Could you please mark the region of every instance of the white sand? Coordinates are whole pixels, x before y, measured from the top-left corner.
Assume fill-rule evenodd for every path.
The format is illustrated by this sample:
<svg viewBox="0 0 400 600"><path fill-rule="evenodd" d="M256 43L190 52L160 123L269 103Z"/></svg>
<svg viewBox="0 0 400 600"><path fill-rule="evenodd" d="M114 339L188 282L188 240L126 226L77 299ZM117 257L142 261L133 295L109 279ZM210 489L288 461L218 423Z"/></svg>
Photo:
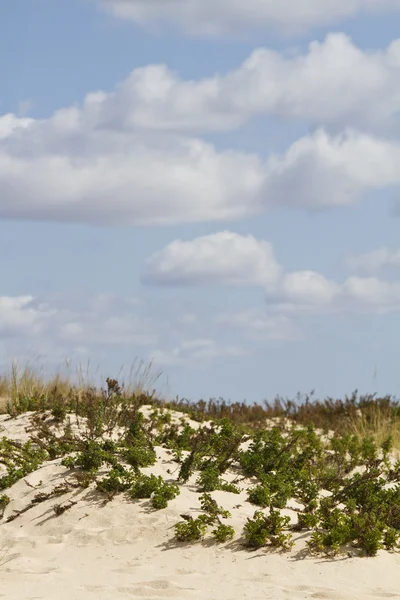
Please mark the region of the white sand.
<svg viewBox="0 0 400 600"><path fill-rule="evenodd" d="M134 598L204 600L237 600L244 598L255 600L306 599L357 600L387 598L400 598L400 554L381 551L375 558L303 558L304 534L295 534L296 544L292 552L281 554L263 549L249 552L240 545L240 535L247 516L252 516L256 508L246 501L246 491L239 495L216 491L212 494L219 504L232 512L232 518L226 521L235 527L237 534L234 540L224 545L216 545L210 536L200 543L182 544L174 541L174 524L181 520L180 513L190 513L195 516L200 507L193 481L181 487L181 494L164 510L154 511L147 500L131 502L120 496L105 504L102 496L90 489L79 489L59 498L49 500L36 506L8 524L4 520L15 511L24 508L39 491L49 491L66 478L73 480L57 458L5 491L12 500L0 522L0 559L2 546L6 551L5 562L0 568L0 598L12 600L118 600ZM5 415L0 417L0 434L21 441L26 439L27 415L9 421ZM143 470L163 475L166 479L176 476L178 467L166 450L158 449L158 466ZM65 504L70 499L79 502L58 518L52 509L55 504ZM167 469L175 471L175 475L168 474Z"/></svg>

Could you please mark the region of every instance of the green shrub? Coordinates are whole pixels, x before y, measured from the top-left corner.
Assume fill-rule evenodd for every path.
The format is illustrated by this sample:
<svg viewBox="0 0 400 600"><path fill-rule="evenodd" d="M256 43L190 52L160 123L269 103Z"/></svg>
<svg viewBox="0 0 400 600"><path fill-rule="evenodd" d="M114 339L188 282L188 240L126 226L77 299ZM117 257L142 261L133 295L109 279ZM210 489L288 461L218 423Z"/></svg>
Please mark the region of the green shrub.
<svg viewBox="0 0 400 600"><path fill-rule="evenodd" d="M271 492L268 486L264 484L259 484L254 487L248 491L248 501L255 505L260 506L264 508L270 506L271 500Z"/></svg>
<svg viewBox="0 0 400 600"><path fill-rule="evenodd" d="M212 531L212 533L217 542L221 543L225 543L225 542L230 540L234 537L235 533L235 531L233 527L232 526L221 523Z"/></svg>
<svg viewBox="0 0 400 600"><path fill-rule="evenodd" d="M156 461L156 452L152 448L146 447L142 447L138 446L128 448L122 452L122 456L126 462L130 465L137 471L138 471L140 467L148 467L154 465Z"/></svg>
<svg viewBox="0 0 400 600"><path fill-rule="evenodd" d="M3 517L6 506L10 503L10 499L8 495L4 494L0 496L0 521Z"/></svg>
<svg viewBox="0 0 400 600"><path fill-rule="evenodd" d="M247 519L244 529L244 536L246 541L246 545L250 547L259 548L268 545L288 550L292 547L293 543L291 534L284 534L284 528L288 526L290 522L290 518L286 516L281 516L279 511L275 510L271 510L269 515L265 515L260 511L256 511L252 519Z"/></svg>
<svg viewBox="0 0 400 600"><path fill-rule="evenodd" d="M400 531L391 527L389 527L384 531L383 538L383 544L386 550L393 550L397 548L399 543L400 535Z"/></svg>
<svg viewBox="0 0 400 600"><path fill-rule="evenodd" d="M157 509L165 508L170 500L174 499L180 493L179 488L176 484L170 484L164 481L161 476L156 476L152 474L150 476L139 474L127 492L132 499L151 498L153 507Z"/></svg>
<svg viewBox="0 0 400 600"><path fill-rule="evenodd" d="M318 526L319 521L319 517L317 513L311 512L298 512L297 515L298 520L297 524L292 528L297 531L306 530L311 530Z"/></svg>
<svg viewBox="0 0 400 600"><path fill-rule="evenodd" d="M196 472L202 512L199 517L177 525L177 539L195 540L205 536L209 527L216 541L228 541L234 533L233 528L221 521L231 516L210 495L215 489L239 493L239 487L222 479L229 467L238 470L238 475L257 479L247 495L251 503L270 510L265 514L259 511L245 525L246 544L253 547L268 546L287 549L292 545L288 518L279 512L293 497L305 506L292 530L309 530L311 535L308 545L310 552L338 553L350 546L371 557L381 549L398 550L400 535L400 461L390 465L389 453L394 445L399 448L400 404L389 397L381 398L352 396L338 401L311 402L309 397L298 403L277 399L274 405L250 406L242 403L228 404L221 400L200 401L194 405L181 400L168 405L183 411L200 422L210 418L208 425L195 430L183 418L178 425L153 396L142 394L128 396L115 379L106 379L106 389L99 391L90 387L77 391L58 384L46 387L45 393L15 387L11 411L15 414L27 410L39 411L31 417L33 429L32 442L22 444L3 438L0 442L0 460L6 471L0 479L0 490L8 487L40 466L44 461L60 457L67 468L79 467L74 474L82 488L93 484L111 499L115 494L126 492L132 498L150 498L154 509L164 508L179 492L179 487L153 475L144 476L139 469L155 465L157 444L169 449L179 465L178 479L184 483ZM282 421L276 427L265 429L266 418L285 416L291 420L289 427ZM334 430L334 435L323 442L315 431L315 426ZM153 404L153 411L147 419L139 409L143 403ZM330 498L321 499L321 490L330 490ZM240 450L241 442L250 439L247 450ZM0 497L0 512L4 506L7 496ZM71 425L70 411L76 419L76 427ZM105 467L108 474L99 477L99 470Z"/></svg>
<svg viewBox="0 0 400 600"><path fill-rule="evenodd" d="M217 490L225 491L237 494L241 493L240 492L239 488L233 484L223 481L219 474L218 469L214 466L208 466L201 472L196 482L198 486L198 490L201 492L209 492Z"/></svg>
<svg viewBox="0 0 400 600"><path fill-rule="evenodd" d="M118 467L113 468L104 478L96 482L98 489L112 495L128 490L132 484L134 477L134 473L130 472L122 467L120 464Z"/></svg>
<svg viewBox="0 0 400 600"><path fill-rule="evenodd" d="M195 519L191 518L187 521L177 523L175 526L175 535L178 541L187 542L193 542L201 540L205 535L207 531L207 521L204 517L204 515L200 515L199 517Z"/></svg>
<svg viewBox="0 0 400 600"><path fill-rule="evenodd" d="M0 509L1 509L5 510L3 509L10 503L10 499L8 495L4 494L1 496L0 497Z"/></svg>
<svg viewBox="0 0 400 600"><path fill-rule="evenodd" d="M20 479L39 468L44 461L48 458L48 454L46 450L39 448L30 440L23 444L18 443L3 437L0 441L0 460L7 470L6 474L0 477L0 490L10 487Z"/></svg>
<svg viewBox="0 0 400 600"><path fill-rule="evenodd" d="M231 517L230 512L226 510L219 506L216 500L212 498L210 494L204 492L200 497L201 508L208 516L211 520L211 522L215 522L220 516L223 518L227 518Z"/></svg>
<svg viewBox="0 0 400 600"><path fill-rule="evenodd" d="M106 451L101 443L90 440L85 443L84 450L78 453L74 460L75 466L79 466L82 470L95 472L99 470L104 463L115 465L117 460L113 452Z"/></svg>

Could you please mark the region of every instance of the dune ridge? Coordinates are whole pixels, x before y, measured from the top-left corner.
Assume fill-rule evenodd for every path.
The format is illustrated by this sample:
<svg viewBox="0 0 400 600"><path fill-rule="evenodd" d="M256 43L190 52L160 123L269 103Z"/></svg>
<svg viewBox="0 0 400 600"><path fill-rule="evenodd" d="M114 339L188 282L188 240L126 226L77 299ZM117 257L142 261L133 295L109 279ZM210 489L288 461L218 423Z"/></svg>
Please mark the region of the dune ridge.
<svg viewBox="0 0 400 600"><path fill-rule="evenodd" d="M76 486L72 470L62 465L62 457L44 462L39 468L20 479L6 491L11 501L5 508L0 525L0 547L4 548L0 571L0 596L12 600L66 599L87 600L94 599L105 600L129 598L161 598L234 600L241 598L281 600L291 598L302 600L308 598L336 600L349 600L385 598L400 598L400 554L383 550L374 558L340 555L334 558L308 556L304 551L307 534L300 532L294 534L295 545L289 552L281 553L269 548L251 550L244 548L241 535L246 519L251 518L257 508L248 501L247 492L252 484L251 480L241 481L239 494L218 490L211 493L212 497L232 514L228 521L237 533L232 541L218 545L210 535L195 544L178 542L174 535L174 526L185 515L200 515L199 493L195 485L197 474L193 474L186 483L178 485L181 493L162 510L154 510L149 499L131 501L122 494L117 495L110 501L90 485L87 489ZM12 417L0 415L0 435L22 445L32 435L31 412ZM179 468L170 449L156 446L156 464L141 469L142 473L160 475L167 481L175 481ZM71 488L59 498L53 497L28 508L37 493L49 494L56 486L71 484ZM295 522L299 503L292 499L282 513ZM200 428L199 423L175 412L171 417L178 424L184 419L193 429ZM226 481L234 481L238 473L229 469L224 475ZM152 407L142 407L141 411L148 415ZM64 512L56 513L56 506L62 506Z"/></svg>

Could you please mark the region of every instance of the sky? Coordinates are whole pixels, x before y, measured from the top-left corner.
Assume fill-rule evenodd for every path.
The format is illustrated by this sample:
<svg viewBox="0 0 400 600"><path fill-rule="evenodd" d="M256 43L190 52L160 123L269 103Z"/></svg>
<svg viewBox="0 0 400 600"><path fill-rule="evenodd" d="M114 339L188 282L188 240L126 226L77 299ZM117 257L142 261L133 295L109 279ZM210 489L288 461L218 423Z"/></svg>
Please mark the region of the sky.
<svg viewBox="0 0 400 600"><path fill-rule="evenodd" d="M157 384L164 396L257 402L315 392L315 397L342 397L353 392L397 395L400 382L400 37L400 0L114 0L3 0L0 12L0 370L6 371L14 360L53 372L65 364L86 365L104 377L127 373L136 359L163 373Z"/></svg>

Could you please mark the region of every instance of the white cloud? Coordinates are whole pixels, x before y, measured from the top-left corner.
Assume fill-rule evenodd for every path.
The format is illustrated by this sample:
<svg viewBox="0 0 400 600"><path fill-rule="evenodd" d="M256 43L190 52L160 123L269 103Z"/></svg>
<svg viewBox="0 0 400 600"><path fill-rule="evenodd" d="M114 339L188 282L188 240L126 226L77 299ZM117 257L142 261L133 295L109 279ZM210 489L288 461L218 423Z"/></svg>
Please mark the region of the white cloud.
<svg viewBox="0 0 400 600"><path fill-rule="evenodd" d="M91 0L118 17L131 20L145 26L156 23L174 24L189 34L210 36L232 34L241 34L256 30L278 30L288 33L302 32L313 27L331 24L364 12L385 12L400 10L400 0L323 0L248 0L244 2L240 0L170 0Z"/></svg>
<svg viewBox="0 0 400 600"><path fill-rule="evenodd" d="M0 217L83 222L95 224L155 225L239 219L262 211L272 205L281 205L311 208L350 204L360 199L363 192L400 184L400 143L368 136L350 130L338 136L330 136L321 129L297 141L282 155L271 156L264 164L257 156L231 151L218 152L211 144L197 139L113 131L91 128L89 116L81 124L74 108L54 114L49 120L28 122L19 128L14 119L11 133L8 116L5 127L0 118L0 130L8 131L7 136L0 140Z"/></svg>
<svg viewBox="0 0 400 600"><path fill-rule="evenodd" d="M400 309L400 283L394 282L386 282L374 277L367 278L355 277L350 277L345 282L343 286L343 295L351 300L362 309L375 309L379 312L386 312Z"/></svg>
<svg viewBox="0 0 400 600"><path fill-rule="evenodd" d="M146 360L154 359L157 364L165 366L171 365L201 368L210 361L223 357L243 356L245 352L239 345L221 343L209 336L215 332L215 322L207 318L200 324L195 313L176 314L176 306L161 310L149 306L146 302L104 294L89 298L75 294L74 302L71 306L67 295L50 297L45 301L32 296L0 297L0 362L19 357L25 362L31 353L47 364L60 365L67 358L81 359L85 355L96 361L110 356L110 350L123 361L130 357L141 356Z"/></svg>
<svg viewBox="0 0 400 600"><path fill-rule="evenodd" d="M285 277L280 296L274 296L266 295L266 299L269 309L279 314L290 315L314 315L348 313L383 313L400 310L400 284L395 282L389 282L375 278L349 277L341 283L334 282L317 273L307 272L292 273ZM287 286L288 279L297 281L295 286Z"/></svg>
<svg viewBox="0 0 400 600"><path fill-rule="evenodd" d="M105 318L98 315L94 318L89 315L81 315L81 320L68 322L61 328L63 338L74 343L79 343L102 344L111 346L128 345L144 347L156 344L158 341L158 336L155 330L154 323L151 319L140 316L132 316L127 314L123 316L109 316Z"/></svg>
<svg viewBox="0 0 400 600"><path fill-rule="evenodd" d="M14 133L26 128L34 122L34 120L29 118L25 118L19 117L12 113L8 113L0 116L0 140L5 139L9 137Z"/></svg>
<svg viewBox="0 0 400 600"><path fill-rule="evenodd" d="M289 278L298 279L296 288L289 291L284 285L279 296L266 295L266 299L270 312L281 315L294 316L305 315L303 316L346 313L365 314L380 314L400 310L400 284L393 282L389 282L376 278L350 277L339 283L331 281L317 273L313 273L313 279L321 281L319 285L307 286L307 278L298 277L302 272L289 274Z"/></svg>
<svg viewBox="0 0 400 600"><path fill-rule="evenodd" d="M386 247L382 247L373 251L355 256L348 257L346 260L347 265L354 270L369 273L375 273L386 267L400 268L400 250L391 249Z"/></svg>
<svg viewBox="0 0 400 600"><path fill-rule="evenodd" d="M4 338L12 338L22 333L30 336L39 333L41 326L41 318L49 313L45 310L39 308L35 308L31 305L34 299L32 296L19 296L15 297L5 296L0 296L0 335Z"/></svg>
<svg viewBox="0 0 400 600"><path fill-rule="evenodd" d="M201 368L210 361L224 357L238 357L243 356L247 353L241 348L234 345L228 345L218 344L214 339L193 339L195 340L183 341L177 346L169 350L154 350L151 354L155 364L163 366L189 366L193 368Z"/></svg>
<svg viewBox="0 0 400 600"><path fill-rule="evenodd" d="M264 197L277 204L318 208L351 204L359 200L364 191L383 188L400 183L400 142L376 138L351 130L336 136L330 136L321 129L313 134L302 138L293 144L283 156L271 157L268 162L267 175L263 191Z"/></svg>
<svg viewBox="0 0 400 600"><path fill-rule="evenodd" d="M260 212L272 205L317 208L355 203L368 191L400 184L400 142L348 129L338 135L320 129L296 141L282 154L271 156L264 161L255 155L231 151L217 151L213 145L202 140L154 130L158 128L176 130L229 128L256 114L264 112L325 122L329 125L352 123L380 129L391 126L390 117L395 116L400 98L400 41L393 43L385 53L362 53L344 35L330 35L323 44L313 43L305 56L284 57L269 50L256 51L238 70L224 77L195 82L181 82L164 67L152 66L136 70L112 93L98 92L88 94L81 107L73 106L58 110L48 119L38 120L18 117L12 114L0 115L0 218L12 218L69 221L97 224L153 225L241 219Z"/></svg>
<svg viewBox="0 0 400 600"><path fill-rule="evenodd" d="M248 309L237 313L216 315L216 323L226 326L229 330L233 329L241 331L251 340L274 341L292 341L301 339L302 335L299 329L291 319L284 315L268 315L265 311L254 309Z"/></svg>
<svg viewBox="0 0 400 600"><path fill-rule="evenodd" d="M164 138L95 130L83 124L70 123L68 114L64 118L58 114L47 121L31 123L27 128L15 128L14 132L0 142L0 217L49 220L76 221L101 224L151 225L165 225L181 222L190 222L241 218L259 209L259 196L265 177L263 165L257 157L233 151L217 152L211 144L195 139L184 139L168 136Z"/></svg>
<svg viewBox="0 0 400 600"><path fill-rule="evenodd" d="M44 302L32 296L19 296L15 297L3 296L0 300L0 333L4 339L32 337L40 333L41 341L46 340L55 343L59 341L77 344L102 344L107 345L130 344L138 346L145 346L152 345L158 342L158 337L154 321L148 317L133 313L130 307L130 301L104 305L96 299L86 308L82 306L81 310L71 309L66 308L56 302Z"/></svg>
<svg viewBox="0 0 400 600"><path fill-rule="evenodd" d="M320 274L312 271L300 271L286 274L282 281L281 294L283 299L300 304L308 304L327 305L331 304L340 291L340 287L335 283L330 281Z"/></svg>
<svg viewBox="0 0 400 600"><path fill-rule="evenodd" d="M88 94L82 105L60 109L47 119L40 120L21 118L11 114L0 116L0 218L55 220L100 224L155 225L240 219L260 212L272 205L317 208L350 204L359 200L364 192L400 184L400 142L348 129L337 135L321 129L296 141L282 154L269 156L265 162L255 155L231 151L217 151L213 145L202 140L153 129L215 129L236 126L253 115L264 112L325 122L329 125L352 123L385 130L398 110L400 95L400 41L394 42L385 53L362 53L344 35L330 35L323 44L313 43L307 55L288 58L267 50L256 51L235 73L198 82L181 82L164 67L148 67L134 71L113 93L97 92Z"/></svg>
<svg viewBox="0 0 400 600"><path fill-rule="evenodd" d="M363 51L353 44L349 37L341 33L329 34L323 42L312 41L305 53L284 54L267 48L257 49L237 68L224 75L215 75L199 80L183 80L165 65L155 64L137 68L110 93L98 92L87 95L81 109L74 107L58 111L52 120L52 126L60 132L66 128L89 128L104 131L132 132L139 129L179 132L225 131L237 128L254 116L269 115L305 121L316 126L323 126L334 132L349 126L372 132L392 134L399 129L400 67L400 40L393 41L385 51ZM8 115L8 128L16 125L14 116ZM20 122L29 123L30 119L25 119Z"/></svg>
<svg viewBox="0 0 400 600"><path fill-rule="evenodd" d="M383 312L400 309L400 284L382 281L376 278L349 277L342 283L331 281L321 274L310 270L285 272L275 258L272 246L267 242L258 240L251 236L244 236L226 231L185 241L176 240L149 258L145 268L143 280L148 283L173 286L186 285L224 285L259 286L264 290L269 309L281 314L317 314L352 311ZM239 319L250 321L254 319L254 315L242 314ZM262 326L261 321L256 319L256 327ZM264 325L268 329L269 325L267 321Z"/></svg>
<svg viewBox="0 0 400 600"><path fill-rule="evenodd" d="M162 250L153 255L147 260L143 276L143 280L148 283L175 285L200 285L209 284L274 286L281 274L281 268L277 263L271 246L268 242L258 241L252 235L244 236L226 231L201 237L188 241L176 240L172 242Z"/></svg>

